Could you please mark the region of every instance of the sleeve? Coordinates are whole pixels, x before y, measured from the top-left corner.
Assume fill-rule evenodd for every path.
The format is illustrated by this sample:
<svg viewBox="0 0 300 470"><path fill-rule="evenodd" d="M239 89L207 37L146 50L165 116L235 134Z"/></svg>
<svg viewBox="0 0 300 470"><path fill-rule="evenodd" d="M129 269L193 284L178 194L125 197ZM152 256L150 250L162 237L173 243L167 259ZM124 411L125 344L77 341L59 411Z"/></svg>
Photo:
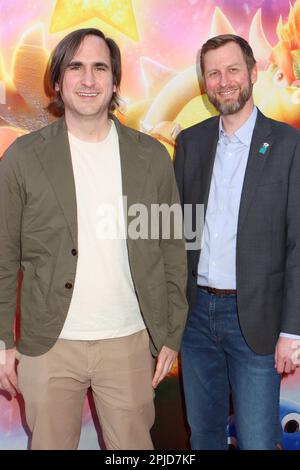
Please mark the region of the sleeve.
<svg viewBox="0 0 300 470"><path fill-rule="evenodd" d="M0 339L4 344L5 350L14 347L14 323L16 310L18 281L18 273L20 268L21 248L21 231L22 215L24 204L24 192L21 187L21 182L20 173L16 159L18 146L15 142L6 152L0 161Z"/></svg>
<svg viewBox="0 0 300 470"><path fill-rule="evenodd" d="M300 335L295 335L282 332L281 332L279 336L282 337L287 337L285 338L300 340Z"/></svg>
<svg viewBox="0 0 300 470"><path fill-rule="evenodd" d="M284 297L282 317L281 331L288 334L296 335L300 335L300 245L300 141L298 141L295 150L289 176L288 196L286 218L286 264L284 284Z"/></svg>
<svg viewBox="0 0 300 470"><path fill-rule="evenodd" d="M164 263L164 268L166 280L168 297L168 334L165 343L165 345L174 350L179 351L182 336L187 318L188 306L186 298L187 264L184 238L183 233L182 211L172 162L166 150L162 148L164 167L160 177L159 192L159 200L160 204L166 203L176 212L177 216L174 216L169 238L160 237L160 247L162 252Z"/></svg>
<svg viewBox="0 0 300 470"><path fill-rule="evenodd" d="M174 167L175 175L177 183L180 199L182 205L182 207L184 203L183 199L184 195L184 173L185 157L182 140L182 133L180 133L176 141L176 147L174 159Z"/></svg>

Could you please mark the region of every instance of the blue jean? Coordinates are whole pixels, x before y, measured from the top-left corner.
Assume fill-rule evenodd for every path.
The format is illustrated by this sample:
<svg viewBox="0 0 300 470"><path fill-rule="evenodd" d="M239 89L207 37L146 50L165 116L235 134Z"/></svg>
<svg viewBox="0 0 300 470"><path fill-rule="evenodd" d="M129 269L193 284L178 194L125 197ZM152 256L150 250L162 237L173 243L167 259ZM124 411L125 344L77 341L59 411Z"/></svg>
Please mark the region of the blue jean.
<svg viewBox="0 0 300 470"><path fill-rule="evenodd" d="M182 365L184 389L188 421L191 431L191 449L216 449L224 450L228 448L226 428L229 414L229 393L231 389L233 402L238 445L240 449L274 450L281 439L281 428L279 418L279 398L281 377L274 368L274 355L259 355L249 348L241 332L237 312L236 295L216 296L198 288L196 304L187 323L183 338L182 349Z"/></svg>

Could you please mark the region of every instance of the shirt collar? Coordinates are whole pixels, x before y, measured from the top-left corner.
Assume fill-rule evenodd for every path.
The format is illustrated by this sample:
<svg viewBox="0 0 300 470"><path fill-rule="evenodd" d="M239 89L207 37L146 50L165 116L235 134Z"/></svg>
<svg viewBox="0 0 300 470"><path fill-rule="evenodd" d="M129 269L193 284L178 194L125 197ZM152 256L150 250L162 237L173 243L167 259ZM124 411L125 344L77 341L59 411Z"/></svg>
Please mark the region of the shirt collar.
<svg viewBox="0 0 300 470"><path fill-rule="evenodd" d="M230 138L231 141L235 141L237 139L241 142L246 145L250 145L255 124L257 116L257 108L258 107L254 106L251 114L244 124L236 131L235 132ZM220 117L219 122L219 137L223 136L227 136L227 135L222 125L222 120Z"/></svg>

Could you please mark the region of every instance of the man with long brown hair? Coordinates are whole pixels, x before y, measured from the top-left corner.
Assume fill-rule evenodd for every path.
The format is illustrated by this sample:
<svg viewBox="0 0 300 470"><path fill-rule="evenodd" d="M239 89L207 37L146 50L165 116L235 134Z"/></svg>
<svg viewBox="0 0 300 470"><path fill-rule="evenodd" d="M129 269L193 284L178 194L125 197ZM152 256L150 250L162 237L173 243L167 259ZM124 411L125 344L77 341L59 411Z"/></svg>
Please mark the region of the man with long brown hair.
<svg viewBox="0 0 300 470"><path fill-rule="evenodd" d="M172 205L178 198L173 168L166 150L154 139L124 126L110 113L117 106L121 74L121 61L119 47L99 30L90 28L72 32L57 45L51 57L45 79L46 90L50 100L48 110L60 118L52 124L17 140L6 152L0 163L0 338L6 347L6 365L0 365L0 387L14 396L18 387L24 396L27 422L32 432L32 449L76 449L80 437L82 408L87 389L91 386L107 449L153 449L150 432L154 419L153 390L171 369L177 356L186 315L185 284L186 269L183 239L173 236L168 239L127 236L130 208L139 203L149 210L152 203ZM21 293L21 331L16 354L13 331L18 271L20 266L23 274ZM17 377L13 369L16 355L19 361ZM158 356L154 372L153 356Z"/></svg>

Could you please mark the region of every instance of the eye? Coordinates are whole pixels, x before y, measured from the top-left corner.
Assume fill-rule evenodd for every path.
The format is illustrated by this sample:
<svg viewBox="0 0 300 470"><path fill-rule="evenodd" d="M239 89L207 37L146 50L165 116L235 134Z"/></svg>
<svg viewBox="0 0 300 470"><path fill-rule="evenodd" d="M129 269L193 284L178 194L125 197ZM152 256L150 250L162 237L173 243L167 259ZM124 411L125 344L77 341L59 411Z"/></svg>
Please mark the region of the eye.
<svg viewBox="0 0 300 470"><path fill-rule="evenodd" d="M288 82L283 73L279 68L275 73L274 76L272 80L274 84L280 87L286 87L288 86Z"/></svg>
<svg viewBox="0 0 300 470"><path fill-rule="evenodd" d="M300 414L298 413L290 413L285 416L284 417L281 422L282 428L285 433L291 434L299 432L300 426Z"/></svg>
<svg viewBox="0 0 300 470"><path fill-rule="evenodd" d="M80 70L81 66L79 65L71 65L67 68L69 68L69 70Z"/></svg>
<svg viewBox="0 0 300 470"><path fill-rule="evenodd" d="M215 78L217 75L217 71L213 71L208 73L208 78Z"/></svg>

